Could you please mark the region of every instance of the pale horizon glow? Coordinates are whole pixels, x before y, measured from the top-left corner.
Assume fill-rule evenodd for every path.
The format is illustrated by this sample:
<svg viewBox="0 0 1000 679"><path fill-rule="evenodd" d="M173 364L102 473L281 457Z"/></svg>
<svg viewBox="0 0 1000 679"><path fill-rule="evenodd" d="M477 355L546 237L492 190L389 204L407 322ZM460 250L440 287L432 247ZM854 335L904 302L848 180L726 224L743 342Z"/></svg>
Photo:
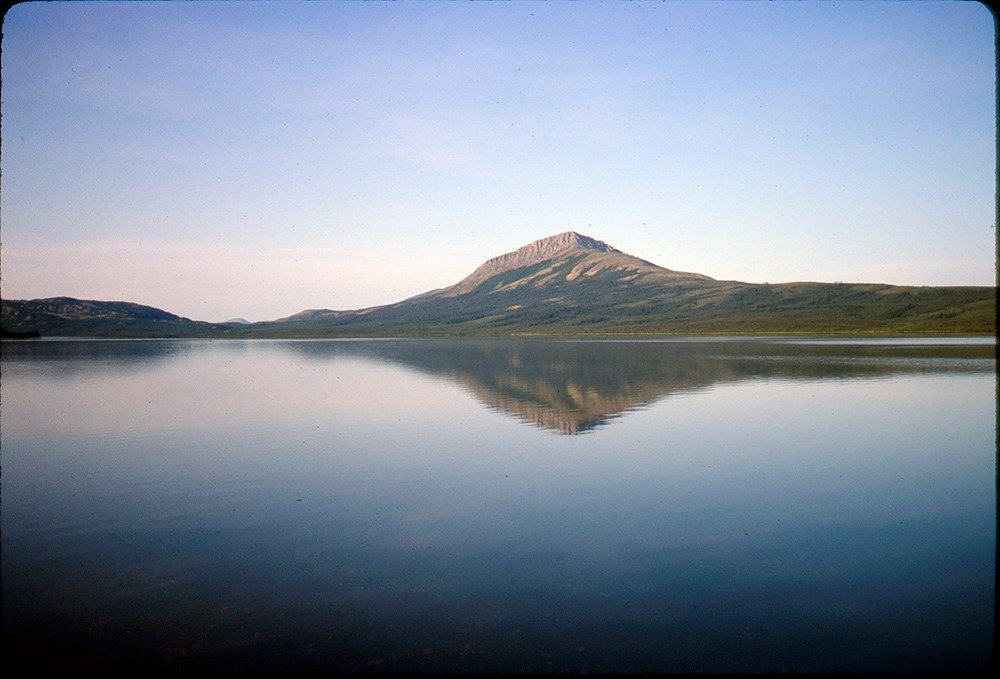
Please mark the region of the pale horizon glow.
<svg viewBox="0 0 1000 679"><path fill-rule="evenodd" d="M391 303L457 282L485 260L562 231L575 230L664 267L746 282L836 281L920 285L996 285L996 110L994 21L979 2L757 2L296 2L194 2L68 2L16 4L3 22L0 175L0 285L7 300L61 296L139 302L198 320L272 320L310 308L355 309Z"/></svg>

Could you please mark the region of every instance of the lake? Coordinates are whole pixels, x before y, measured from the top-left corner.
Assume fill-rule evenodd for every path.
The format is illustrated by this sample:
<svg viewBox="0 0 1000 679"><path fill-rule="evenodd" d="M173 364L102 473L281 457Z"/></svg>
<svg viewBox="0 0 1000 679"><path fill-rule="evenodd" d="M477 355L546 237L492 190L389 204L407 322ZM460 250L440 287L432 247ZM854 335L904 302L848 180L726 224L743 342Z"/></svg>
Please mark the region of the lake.
<svg viewBox="0 0 1000 679"><path fill-rule="evenodd" d="M6 659L46 668L457 673L966 671L977 669L991 657L994 632L996 529L996 367L994 338L720 338L632 340L510 339L23 341L2 343L2 611Z"/></svg>

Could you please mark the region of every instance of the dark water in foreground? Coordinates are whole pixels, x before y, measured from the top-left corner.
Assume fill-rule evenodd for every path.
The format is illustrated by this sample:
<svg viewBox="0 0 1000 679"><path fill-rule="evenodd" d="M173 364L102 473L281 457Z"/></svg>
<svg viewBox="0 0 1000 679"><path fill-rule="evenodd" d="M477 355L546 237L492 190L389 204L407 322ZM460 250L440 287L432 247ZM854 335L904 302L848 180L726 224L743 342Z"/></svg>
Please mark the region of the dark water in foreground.
<svg viewBox="0 0 1000 679"><path fill-rule="evenodd" d="M993 640L996 526L996 347L991 340L680 340L60 341L2 343L2 601L5 658L97 668L128 666L246 671L463 672L844 672L976 670L991 656Z"/></svg>

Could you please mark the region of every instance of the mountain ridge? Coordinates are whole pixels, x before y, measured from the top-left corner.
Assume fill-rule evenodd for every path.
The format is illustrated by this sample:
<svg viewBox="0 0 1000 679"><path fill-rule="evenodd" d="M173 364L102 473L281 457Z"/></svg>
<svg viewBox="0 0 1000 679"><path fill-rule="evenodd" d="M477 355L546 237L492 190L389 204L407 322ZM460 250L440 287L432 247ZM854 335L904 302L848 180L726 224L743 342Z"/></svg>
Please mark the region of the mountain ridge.
<svg viewBox="0 0 1000 679"><path fill-rule="evenodd" d="M57 298L2 301L1 327L12 333L38 331L45 335L136 337L156 336L283 337L556 334L674 334L854 332L996 333L996 287L979 286L926 287L879 284L812 283L757 284L717 280L702 274L670 270L616 249L605 242L568 230L489 259L456 284L417 295L395 303L353 310L309 309L272 321L210 323L188 319L141 304Z"/></svg>

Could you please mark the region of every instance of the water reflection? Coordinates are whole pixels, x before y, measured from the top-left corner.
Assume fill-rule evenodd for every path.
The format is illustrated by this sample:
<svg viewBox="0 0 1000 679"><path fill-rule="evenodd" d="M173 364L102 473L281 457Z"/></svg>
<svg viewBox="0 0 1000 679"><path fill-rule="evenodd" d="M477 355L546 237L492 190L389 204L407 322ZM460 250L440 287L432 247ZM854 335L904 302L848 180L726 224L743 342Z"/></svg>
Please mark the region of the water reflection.
<svg viewBox="0 0 1000 679"><path fill-rule="evenodd" d="M754 379L835 379L886 378L904 373L992 371L994 366L995 344L837 344L770 341L712 340L677 341L509 340L434 340L392 340L373 342L291 342L284 347L311 360L321 361L351 355L398 363L431 374L445 376L466 388L488 407L544 428L567 434L584 434L632 410L640 409L669 396L701 390L722 383Z"/></svg>
<svg viewBox="0 0 1000 679"><path fill-rule="evenodd" d="M3 343L3 606L5 649L43 648L142 660L155 669L342 672L527 673L958 671L977 668L992 651L995 568L995 349L992 342L804 342L797 340L593 341L533 340L61 342ZM549 433L594 431L589 437Z"/></svg>
<svg viewBox="0 0 1000 679"><path fill-rule="evenodd" d="M642 409L662 399L723 384L751 380L814 380L885 379L902 374L994 372L996 348L992 340L965 339L757 339L614 340L438 338L434 339L209 341L205 340L84 341L5 342L3 356L6 367L29 362L33 373L68 378L82 371L99 371L106 377L152 369L168 359L214 350L236 355L251 351L290 356L314 365L349 359L394 364L457 383L489 408L544 429L574 435L592 431L631 411Z"/></svg>
<svg viewBox="0 0 1000 679"><path fill-rule="evenodd" d="M5 366L30 363L32 374L69 378L79 373L95 372L130 373L141 371L207 347L212 343L201 340L168 339L164 340L97 340L89 339L51 339L2 342L2 359Z"/></svg>

